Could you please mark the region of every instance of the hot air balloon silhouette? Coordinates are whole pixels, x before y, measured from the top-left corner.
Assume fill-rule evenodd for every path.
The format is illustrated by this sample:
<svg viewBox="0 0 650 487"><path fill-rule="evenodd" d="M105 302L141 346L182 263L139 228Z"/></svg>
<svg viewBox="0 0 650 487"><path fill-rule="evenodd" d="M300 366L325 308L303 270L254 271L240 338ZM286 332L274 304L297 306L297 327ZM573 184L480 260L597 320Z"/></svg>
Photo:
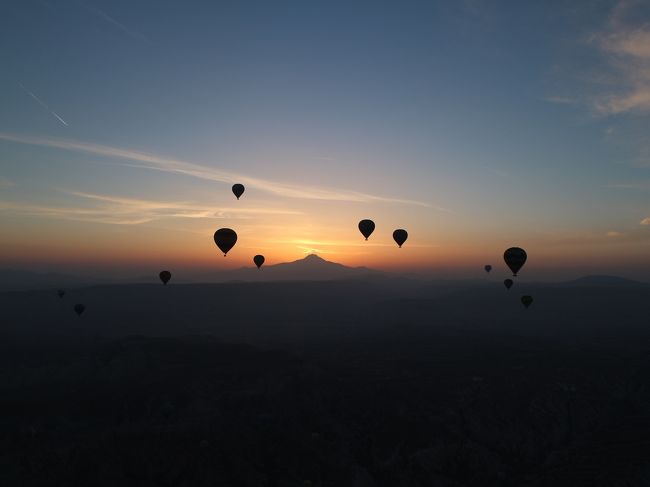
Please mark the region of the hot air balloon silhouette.
<svg viewBox="0 0 650 487"><path fill-rule="evenodd" d="M75 304L74 306L74 310L78 316L81 316L85 309L86 308L84 304Z"/></svg>
<svg viewBox="0 0 650 487"><path fill-rule="evenodd" d="M527 255L525 251L521 248L517 247L512 247L507 249L504 253L504 259L507 265L511 270L513 272L513 276L517 276L518 271L522 268L525 263L527 259Z"/></svg>
<svg viewBox="0 0 650 487"><path fill-rule="evenodd" d="M490 265L486 265L485 264L484 269L488 274L492 270L492 266Z"/></svg>
<svg viewBox="0 0 650 487"><path fill-rule="evenodd" d="M512 279L505 279L504 282L505 287L509 290L512 286L514 282Z"/></svg>
<svg viewBox="0 0 650 487"><path fill-rule="evenodd" d="M159 277L165 286L171 278L171 272L166 270L164 270L159 273Z"/></svg>
<svg viewBox="0 0 650 487"><path fill-rule="evenodd" d="M259 255L259 254L254 256L253 261L259 270L265 261L265 257L263 255Z"/></svg>
<svg viewBox="0 0 650 487"><path fill-rule="evenodd" d="M408 238L408 234L406 230L402 229L398 229L393 232L393 238L400 248L401 248L404 243L407 239Z"/></svg>
<svg viewBox="0 0 650 487"><path fill-rule="evenodd" d="M245 189L244 185L239 183L237 183L232 186L232 191L238 200L242 195L244 193Z"/></svg>
<svg viewBox="0 0 650 487"><path fill-rule="evenodd" d="M532 304L533 300L532 296L528 295L525 295L521 297L521 301L525 308L527 308Z"/></svg>
<svg viewBox="0 0 650 487"><path fill-rule="evenodd" d="M58 291L57 289L57 294L59 298L63 298L64 294L65 296L65 291L61 289L59 289Z"/></svg>
<svg viewBox="0 0 650 487"><path fill-rule="evenodd" d="M214 235L214 240L219 249L224 253L225 257L227 253L234 246L237 241L237 235L235 231L231 229L227 228L221 228L216 231Z"/></svg>
<svg viewBox="0 0 650 487"><path fill-rule="evenodd" d="M365 238L365 240L369 240L368 239L375 229L375 223L371 220L367 219L363 219L365 220L361 220L358 224L358 227L360 231Z"/></svg>

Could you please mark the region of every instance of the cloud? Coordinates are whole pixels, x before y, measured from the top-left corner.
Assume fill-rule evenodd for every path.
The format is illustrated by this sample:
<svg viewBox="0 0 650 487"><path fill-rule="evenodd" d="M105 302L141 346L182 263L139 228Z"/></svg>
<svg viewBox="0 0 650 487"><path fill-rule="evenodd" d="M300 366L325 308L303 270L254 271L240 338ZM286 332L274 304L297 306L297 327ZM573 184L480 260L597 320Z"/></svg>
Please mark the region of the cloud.
<svg viewBox="0 0 650 487"><path fill-rule="evenodd" d="M138 151L66 139L30 136L4 133L0 133L0 140L30 145L55 148L72 151L87 153L109 158L131 161L127 166L184 175L206 180L232 184L236 182L283 197L303 199L368 203L388 203L414 205L428 207L427 203L411 200L378 196L360 192L350 191L342 191L318 187L281 183L243 175L193 163L181 160ZM442 207L435 207L441 211L451 211Z"/></svg>
<svg viewBox="0 0 650 487"><path fill-rule="evenodd" d="M650 217L646 217L639 223L642 225L650 225Z"/></svg>
<svg viewBox="0 0 650 487"><path fill-rule="evenodd" d="M620 1L612 11L609 20L609 27L607 31L593 36L592 40L605 56L613 75L617 88L596 97L593 103L595 110L601 114L608 115L630 112L646 113L650 111L650 23L638 25L634 12L639 3L628 1Z"/></svg>
<svg viewBox="0 0 650 487"><path fill-rule="evenodd" d="M650 181L638 181L636 182L613 183L606 185L607 188L620 189L638 190L645 191L650 190Z"/></svg>
<svg viewBox="0 0 650 487"><path fill-rule="evenodd" d="M6 189L7 188L14 187L15 185L15 183L5 178L0 177L0 188Z"/></svg>
<svg viewBox="0 0 650 487"><path fill-rule="evenodd" d="M332 247L362 247L366 248L371 247L396 247L396 243L367 242L362 239L358 240L325 240L299 239L270 239L269 242L276 244L291 245L295 245L299 248ZM415 248L435 248L439 245L409 243L408 246Z"/></svg>
<svg viewBox="0 0 650 487"><path fill-rule="evenodd" d="M566 235L550 235L540 238L539 243L547 247L581 246L594 245L620 245L644 243L650 242L650 234L637 228L624 233L613 231L602 233L582 233Z"/></svg>
<svg viewBox="0 0 650 487"><path fill-rule="evenodd" d="M580 101L574 98L561 96L549 96L544 98L547 101L552 103L563 104L575 104L579 102Z"/></svg>
<svg viewBox="0 0 650 487"><path fill-rule="evenodd" d="M244 219L267 215L291 215L302 214L299 211L269 208L252 208L248 207L236 208L212 208L189 202L178 202L146 200L111 196L80 192L65 192L72 196L95 202L95 205L90 207L84 206L62 207L27 204L19 202L0 202L0 211L7 211L30 216L116 225L137 225L165 219L216 219L235 218Z"/></svg>

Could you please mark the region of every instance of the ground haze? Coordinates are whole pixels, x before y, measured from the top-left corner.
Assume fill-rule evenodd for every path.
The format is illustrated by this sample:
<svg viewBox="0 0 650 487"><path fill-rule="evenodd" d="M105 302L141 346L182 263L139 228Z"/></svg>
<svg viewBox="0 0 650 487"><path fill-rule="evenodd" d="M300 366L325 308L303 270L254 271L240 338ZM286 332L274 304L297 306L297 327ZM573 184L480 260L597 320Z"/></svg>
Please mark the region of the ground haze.
<svg viewBox="0 0 650 487"><path fill-rule="evenodd" d="M542 485L645 485L648 478L647 462L650 415L647 374L650 369L650 334L645 317L650 285L602 276L555 284L530 284L518 278L510 291L498 280L456 281L422 281L345 268L311 257L275 269L325 269L345 273L346 279L258 282L104 285L69 289L61 300L53 289L1 293L0 300L4 317L0 355L3 430L2 485L47 485L52 477L77 485L278 485L369 486ZM528 310L519 301L523 293L535 296ZM77 301L87 305L80 318L71 309ZM242 270L255 276L270 268Z"/></svg>

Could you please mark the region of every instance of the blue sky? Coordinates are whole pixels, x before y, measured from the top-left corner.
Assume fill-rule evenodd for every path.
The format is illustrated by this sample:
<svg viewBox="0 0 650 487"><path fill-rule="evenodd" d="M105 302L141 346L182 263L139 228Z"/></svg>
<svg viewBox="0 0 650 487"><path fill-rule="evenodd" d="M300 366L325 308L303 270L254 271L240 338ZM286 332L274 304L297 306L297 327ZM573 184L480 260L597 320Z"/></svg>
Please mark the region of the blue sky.
<svg viewBox="0 0 650 487"><path fill-rule="evenodd" d="M607 272L636 276L647 273L650 232L650 137L647 130L650 110L650 6L638 1L486 2L470 1L418 2L160 2L20 0L0 5L0 192L0 221L3 227L4 266L156 266L160 260L188 266L237 266L262 249L281 262L315 250L343 263L391 268L462 269L467 276L479 263L495 260L509 243L524 245L538 257L532 266L540 274ZM217 253L209 237L218 226L236 226L249 243L227 261L211 261ZM371 216L386 230L375 237L377 247L359 247L356 220ZM393 260L392 228L409 228L411 253ZM242 180L249 190L238 207L229 191L231 183Z"/></svg>

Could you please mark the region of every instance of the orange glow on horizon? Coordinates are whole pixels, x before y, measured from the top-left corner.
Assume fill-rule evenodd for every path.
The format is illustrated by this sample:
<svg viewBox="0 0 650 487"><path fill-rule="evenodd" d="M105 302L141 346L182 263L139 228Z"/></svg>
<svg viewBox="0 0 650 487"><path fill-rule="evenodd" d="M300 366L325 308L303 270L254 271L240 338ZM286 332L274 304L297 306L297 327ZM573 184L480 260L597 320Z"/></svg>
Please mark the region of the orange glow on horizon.
<svg viewBox="0 0 650 487"><path fill-rule="evenodd" d="M3 252L0 261L3 267L38 266L76 269L95 268L136 272L161 268L215 271L254 266L251 258L258 253L266 256L265 266L294 261L314 253L327 260L353 267L362 267L391 272L433 273L458 271L467 276L485 277L482 273L473 271L488 263L501 273L503 250L512 245L523 246L529 253L528 270L587 268L614 266L631 269L634 262L642 258L646 250L642 242L627 243L605 236L586 253L582 245L577 245L571 240L552 245L540 237L536 239L497 238L493 234L442 232L439 225L436 234L422 233L416 229L411 230L407 241L401 249L392 239L392 225L384 223L366 242L352 219L345 227L338 226L335 217L318 226L306 217L287 221L277 216L272 222L251 220L220 220L208 226L200 219L184 220L173 229L161 224L128 225L108 225L71 221L44 221L26 219L16 222L20 230L1 236ZM238 232L238 242L225 258L213 242L213 232L220 227L231 227ZM626 252L612 252L612 245L622 246Z"/></svg>

